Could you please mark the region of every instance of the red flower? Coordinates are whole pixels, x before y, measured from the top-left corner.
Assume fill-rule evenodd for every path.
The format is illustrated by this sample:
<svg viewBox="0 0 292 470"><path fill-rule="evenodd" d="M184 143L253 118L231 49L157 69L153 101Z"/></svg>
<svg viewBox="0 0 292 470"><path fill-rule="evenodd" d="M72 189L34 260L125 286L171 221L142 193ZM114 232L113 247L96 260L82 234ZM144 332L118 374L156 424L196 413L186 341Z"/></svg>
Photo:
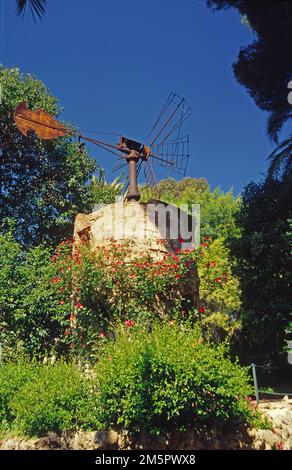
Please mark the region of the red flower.
<svg viewBox="0 0 292 470"><path fill-rule="evenodd" d="M59 289L62 294L64 292L64 288L60 287L60 289Z"/></svg>
<svg viewBox="0 0 292 470"><path fill-rule="evenodd" d="M223 282L222 281L221 277L217 277L216 279L215 277L215 282L219 283Z"/></svg>
<svg viewBox="0 0 292 470"><path fill-rule="evenodd" d="M82 309L85 307L80 303L79 302L75 304L75 307L78 309Z"/></svg>
<svg viewBox="0 0 292 470"><path fill-rule="evenodd" d="M198 311L200 311L198 312L203 314L207 311L206 310L202 305L201 307L199 307Z"/></svg>
<svg viewBox="0 0 292 470"><path fill-rule="evenodd" d="M125 320L124 324L128 327L133 327L134 325L134 321L132 320Z"/></svg>
<svg viewBox="0 0 292 470"><path fill-rule="evenodd" d="M64 304L64 300L60 300L60 304L63 305Z"/></svg>
<svg viewBox="0 0 292 470"><path fill-rule="evenodd" d="M190 267L191 264L190 261L188 261L185 263L186 267Z"/></svg>
<svg viewBox="0 0 292 470"><path fill-rule="evenodd" d="M180 237L179 240L178 238L179 243L184 243L184 239Z"/></svg>
<svg viewBox="0 0 292 470"><path fill-rule="evenodd" d="M64 335L68 335L71 334L71 331L66 330L64 333Z"/></svg>
<svg viewBox="0 0 292 470"><path fill-rule="evenodd" d="M212 267L216 267L216 263L217 265L216 261L212 261L211 264Z"/></svg>

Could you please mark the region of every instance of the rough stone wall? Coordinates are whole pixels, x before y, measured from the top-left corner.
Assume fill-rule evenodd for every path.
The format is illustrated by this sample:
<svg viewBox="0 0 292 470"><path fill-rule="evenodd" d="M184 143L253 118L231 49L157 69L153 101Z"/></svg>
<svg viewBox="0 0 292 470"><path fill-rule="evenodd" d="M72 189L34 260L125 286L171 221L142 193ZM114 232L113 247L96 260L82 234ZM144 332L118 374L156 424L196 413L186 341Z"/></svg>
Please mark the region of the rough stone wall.
<svg viewBox="0 0 292 470"><path fill-rule="evenodd" d="M131 437L127 430L117 432L113 430L91 432L79 431L75 433L65 433L61 435L50 433L43 438L35 439L11 438L0 442L0 450L51 450L60 449L67 450L71 449L78 450L98 450L117 449L126 450L130 449L174 450L179 449L196 450L200 449L207 450L242 450L246 449L263 450L292 450L292 401L287 398L279 401L255 403L252 404L270 419L273 430L237 428L230 426L219 427L203 425L194 427L185 432L174 431L167 433L163 433L159 436L152 436L147 433L141 433L135 437Z"/></svg>
<svg viewBox="0 0 292 470"><path fill-rule="evenodd" d="M178 232L177 235L173 233L181 220L186 224L191 223L191 218L184 212L171 205L167 205L161 201L153 200L147 203L129 202L124 202L106 205L91 214L78 214L76 217L74 231L74 238L78 244L79 241L87 241L93 246L107 246L112 238L119 242L130 241L134 241L132 253L133 258L142 254L148 253L153 258L158 258L168 252L175 252L176 249L185 248L191 248L194 244L194 239L186 244L179 241L183 238L183 233ZM153 212L153 208L161 209L162 215L161 219ZM165 221L163 221L163 207L165 208L167 216ZM157 240L166 240L164 246Z"/></svg>

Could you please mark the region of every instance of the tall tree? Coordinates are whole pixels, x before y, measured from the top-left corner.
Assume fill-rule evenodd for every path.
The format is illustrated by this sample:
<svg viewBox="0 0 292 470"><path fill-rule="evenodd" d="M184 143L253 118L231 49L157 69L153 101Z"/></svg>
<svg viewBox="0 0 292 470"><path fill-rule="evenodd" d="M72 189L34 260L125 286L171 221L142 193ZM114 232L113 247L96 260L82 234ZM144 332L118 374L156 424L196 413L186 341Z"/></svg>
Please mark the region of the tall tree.
<svg viewBox="0 0 292 470"><path fill-rule="evenodd" d="M2 92L2 100L0 106L0 155L1 160L0 173L0 217L3 229L3 220L14 219L16 236L18 240L25 245L37 244L41 242L55 241L72 234L72 224L75 214L79 211L86 211L91 210L93 201L88 182L96 167L96 163L86 152L80 153L77 144L72 142L67 137L46 141L42 141L32 132L26 137L21 134L14 123L13 114L16 105L20 102L26 100L30 108L34 109L41 108L56 117L59 113L59 108L57 100L48 90L41 81L28 74L23 74L17 69L6 69L0 66L0 81Z"/></svg>
<svg viewBox="0 0 292 470"><path fill-rule="evenodd" d="M292 236L291 232L292 214L291 202L292 198L292 184L286 184L284 175L283 181L273 180L256 184L251 182L244 190L242 207L236 216L238 226L240 230L240 236L230 236L231 251L237 260L235 272L239 278L242 292L242 305L241 318L243 326L241 337L241 347L245 357L253 362L266 363L286 363L285 342L285 331L291 321L292 293L292 265L291 250Z"/></svg>
<svg viewBox="0 0 292 470"><path fill-rule="evenodd" d="M273 1L225 0L207 0L207 5L216 10L221 10L231 8L238 10L245 23L251 28L255 35L255 40L250 44L241 48L237 60L233 65L234 74L239 82L246 88L258 107L269 113L267 132L270 138L277 143L279 138L279 133L283 126L292 116L292 106L288 102L288 84L292 77L292 33L292 2L285 0Z"/></svg>

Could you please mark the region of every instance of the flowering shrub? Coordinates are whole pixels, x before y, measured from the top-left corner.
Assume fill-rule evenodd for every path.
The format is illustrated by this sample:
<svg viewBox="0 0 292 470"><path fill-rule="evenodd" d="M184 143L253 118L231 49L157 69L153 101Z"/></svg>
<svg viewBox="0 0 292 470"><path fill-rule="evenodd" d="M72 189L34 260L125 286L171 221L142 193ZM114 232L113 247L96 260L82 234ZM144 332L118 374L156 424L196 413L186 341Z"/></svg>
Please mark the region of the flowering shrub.
<svg viewBox="0 0 292 470"><path fill-rule="evenodd" d="M111 336L117 323L122 322L129 328L133 327L136 323L150 326L154 319L169 319L178 315L186 318L194 306L192 287L190 281L190 271L195 268L195 256L191 253L169 253L163 256L161 260L152 260L146 256L130 260L131 242L126 242L122 244L112 240L108 246L92 249L86 245L73 246L73 251L68 250L69 242L58 246L56 253L51 257L51 262L55 267L54 271L58 273L51 281L54 291L54 298L63 312L71 312L67 317L67 326L64 332L68 342L81 354L94 357L99 346ZM188 284L189 289L181 289Z"/></svg>
<svg viewBox="0 0 292 470"><path fill-rule="evenodd" d="M197 250L171 253L167 253L157 261L146 256L130 260L131 242L120 244L113 240L105 247L96 247L93 251L86 245L76 245L72 239L60 243L53 252L51 248L39 246L24 253L11 235L1 236L0 251L1 278L0 289L0 321L2 349L6 358L15 351L15 346L22 348L31 355L67 354L71 351L85 357L94 359L100 346L113 336L115 325L122 321L129 329L138 324L150 327L154 320L170 321L174 319L201 319L207 331L211 331L213 335L216 322L216 339L222 340L218 332L234 328L235 324L229 325L229 315L235 310L238 300L238 284L231 274L227 254L219 239L213 241L206 236ZM199 267L201 299L200 304L195 294L196 270Z"/></svg>
<svg viewBox="0 0 292 470"><path fill-rule="evenodd" d="M167 324L155 326L150 333L138 327L129 330L125 325L117 335L115 342L108 342L97 365L98 417L105 427L110 425L125 427L131 431L139 431L145 428L153 432L190 425L196 422L212 422L223 423L229 420L251 422L256 418L247 398L252 392L247 370L231 362L222 346L212 346L203 340L199 329L180 325L176 322L172 321Z"/></svg>

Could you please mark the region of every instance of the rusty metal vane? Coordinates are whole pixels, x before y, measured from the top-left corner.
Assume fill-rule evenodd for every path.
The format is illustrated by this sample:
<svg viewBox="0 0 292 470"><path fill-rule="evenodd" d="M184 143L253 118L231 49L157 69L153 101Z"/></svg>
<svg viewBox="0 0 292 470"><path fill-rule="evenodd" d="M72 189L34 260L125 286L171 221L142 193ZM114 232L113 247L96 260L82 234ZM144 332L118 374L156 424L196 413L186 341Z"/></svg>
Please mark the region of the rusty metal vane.
<svg viewBox="0 0 292 470"><path fill-rule="evenodd" d="M46 140L57 138L62 136L69 135L71 132L49 114L43 110L39 109L33 111L28 109L27 102L21 102L16 106L14 113L14 120L18 128L23 135L27 136L29 131L34 131L39 138Z"/></svg>

